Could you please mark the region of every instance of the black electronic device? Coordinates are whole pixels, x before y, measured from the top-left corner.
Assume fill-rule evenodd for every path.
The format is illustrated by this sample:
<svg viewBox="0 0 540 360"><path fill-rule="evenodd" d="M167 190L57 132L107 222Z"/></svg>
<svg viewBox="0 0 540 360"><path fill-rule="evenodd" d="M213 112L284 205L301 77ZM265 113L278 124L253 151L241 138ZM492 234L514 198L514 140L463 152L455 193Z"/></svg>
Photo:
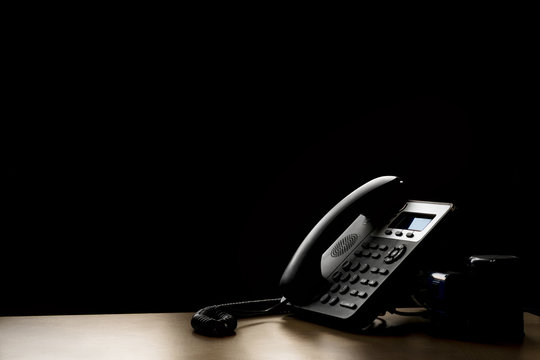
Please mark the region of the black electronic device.
<svg viewBox="0 0 540 360"><path fill-rule="evenodd" d="M419 286L413 295L420 304L427 309L426 314L431 321L432 328L435 332L450 336L485 341L509 341L520 340L524 337L523 301L521 292L522 286L521 282L522 272L519 258L511 255L477 255L469 257L464 269L457 271L429 271L420 273L418 280Z"/></svg>
<svg viewBox="0 0 540 360"><path fill-rule="evenodd" d="M340 326L360 328L367 326L380 314L396 305L392 302L405 290L404 286L421 263L418 255L434 229L443 221L453 208L452 203L442 203L406 200L406 193L403 180L397 177L387 176L377 178L363 185L341 201L323 217L303 241L284 272L280 284L284 296L291 304L294 311L312 318ZM336 236L333 225L352 215L356 217Z"/></svg>
<svg viewBox="0 0 540 360"><path fill-rule="evenodd" d="M395 176L382 176L369 181L348 195L330 210L314 227L302 242L290 261L283 274L279 285L283 298L277 299L274 307L263 312L244 310L248 303L227 304L205 308L195 314L191 324L198 332L217 336L231 334L234 329L234 323L228 313L241 316L255 315L279 310L282 304L288 304L288 310L316 321L321 321L333 325L359 329L369 325L379 314L395 307L394 300L405 291L405 283L412 278L420 263L422 250L434 231L453 209L453 204L409 200L403 179ZM222 312L227 307L227 313Z"/></svg>

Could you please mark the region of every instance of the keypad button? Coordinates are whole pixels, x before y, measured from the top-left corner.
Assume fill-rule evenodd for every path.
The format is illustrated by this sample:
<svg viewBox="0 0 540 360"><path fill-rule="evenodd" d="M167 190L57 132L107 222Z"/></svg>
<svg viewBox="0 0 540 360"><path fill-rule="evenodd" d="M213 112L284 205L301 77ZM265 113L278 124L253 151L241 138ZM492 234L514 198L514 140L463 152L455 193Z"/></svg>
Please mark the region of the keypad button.
<svg viewBox="0 0 540 360"><path fill-rule="evenodd" d="M334 292L333 293L337 292L340 287L340 284L339 283L335 283L335 285L334 283L330 289L330 292Z"/></svg>
<svg viewBox="0 0 540 360"><path fill-rule="evenodd" d="M370 266L367 264L362 264L359 270L361 272L359 273L364 273L368 270Z"/></svg>
<svg viewBox="0 0 540 360"><path fill-rule="evenodd" d="M349 286L345 285L339 290L340 295L341 294L346 294L349 290L350 289Z"/></svg>
<svg viewBox="0 0 540 360"><path fill-rule="evenodd" d="M361 264L358 262L353 262L351 267L350 269L351 271L355 271L359 269Z"/></svg>
<svg viewBox="0 0 540 360"><path fill-rule="evenodd" d="M370 249L376 249L378 248L378 244L376 243L370 243L369 246Z"/></svg>
<svg viewBox="0 0 540 360"><path fill-rule="evenodd" d="M356 274L352 276L350 280L350 283L353 284L357 283L359 281L360 277L358 274Z"/></svg>
<svg viewBox="0 0 540 360"><path fill-rule="evenodd" d="M403 234L403 232L401 231L396 231L395 234L397 236L402 236Z"/></svg>
<svg viewBox="0 0 540 360"><path fill-rule="evenodd" d="M364 278L363 277L360 281L361 284L366 285L368 284L369 280Z"/></svg>
<svg viewBox="0 0 540 360"><path fill-rule="evenodd" d="M371 267L370 271L373 273L378 273L379 269L380 268L375 267Z"/></svg>
<svg viewBox="0 0 540 360"><path fill-rule="evenodd" d="M344 282L349 280L351 275L349 274L351 273L346 273L341 276L341 281L343 281Z"/></svg>
<svg viewBox="0 0 540 360"><path fill-rule="evenodd" d="M320 298L320 302L324 304L325 303L326 303L330 300L331 296L329 294L325 294Z"/></svg>
<svg viewBox="0 0 540 360"><path fill-rule="evenodd" d="M339 297L333 297L329 300L329 304L332 305L336 305L339 301Z"/></svg>
<svg viewBox="0 0 540 360"><path fill-rule="evenodd" d="M380 258L381 254L380 256L380 253L374 253L370 256L374 259L376 259Z"/></svg>
<svg viewBox="0 0 540 360"><path fill-rule="evenodd" d="M410 232L405 235L409 238L413 238L414 237L414 233Z"/></svg>
<svg viewBox="0 0 540 360"><path fill-rule="evenodd" d="M367 297L367 293L364 291L359 291L358 295L357 296L361 298L365 298Z"/></svg>
<svg viewBox="0 0 540 360"><path fill-rule="evenodd" d="M389 272L389 270L385 268L380 268L378 272L380 273L378 274L387 275Z"/></svg>
<svg viewBox="0 0 540 360"><path fill-rule="evenodd" d="M357 305L353 303L347 302L341 302L340 305L341 306L346 308L353 309L353 310L357 308Z"/></svg>
<svg viewBox="0 0 540 360"><path fill-rule="evenodd" d="M349 294L352 296L357 296L359 294L359 290L353 289L355 290L351 290L351 292Z"/></svg>
<svg viewBox="0 0 540 360"><path fill-rule="evenodd" d="M339 281L342 275L342 273L341 272L337 272L333 274L332 279L335 281Z"/></svg>
<svg viewBox="0 0 540 360"><path fill-rule="evenodd" d="M365 251L362 251L362 256L366 257L370 257L371 256L371 252L367 250L363 250Z"/></svg>
<svg viewBox="0 0 540 360"><path fill-rule="evenodd" d="M379 250L384 251L385 251L389 248L388 247L387 245L380 245L379 248Z"/></svg>
<svg viewBox="0 0 540 360"><path fill-rule="evenodd" d="M384 233L387 235L391 235L392 233L392 231L388 229L387 230L386 229Z"/></svg>
<svg viewBox="0 0 540 360"><path fill-rule="evenodd" d="M349 270L352 264L350 261L345 261L342 266L342 269L346 271Z"/></svg>
<svg viewBox="0 0 540 360"><path fill-rule="evenodd" d="M374 280L370 280L368 283L369 286L376 287L378 284L378 282Z"/></svg>

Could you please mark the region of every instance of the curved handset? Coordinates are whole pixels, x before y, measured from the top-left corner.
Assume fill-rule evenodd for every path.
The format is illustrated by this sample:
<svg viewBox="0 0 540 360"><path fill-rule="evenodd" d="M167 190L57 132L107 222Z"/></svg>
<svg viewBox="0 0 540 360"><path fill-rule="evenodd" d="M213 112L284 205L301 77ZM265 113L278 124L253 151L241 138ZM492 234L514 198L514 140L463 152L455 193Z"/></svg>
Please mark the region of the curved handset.
<svg viewBox="0 0 540 360"><path fill-rule="evenodd" d="M382 176L374 179L366 183L347 196L331 209L315 226L306 237L299 247L286 268L280 281L280 286L282 294L287 300L296 305L301 305L313 300L328 284L321 271L321 256L344 229L362 214L373 225L377 226L379 221L386 221L388 217L399 211L405 204L407 200L404 189L405 185L401 178L393 176Z"/></svg>

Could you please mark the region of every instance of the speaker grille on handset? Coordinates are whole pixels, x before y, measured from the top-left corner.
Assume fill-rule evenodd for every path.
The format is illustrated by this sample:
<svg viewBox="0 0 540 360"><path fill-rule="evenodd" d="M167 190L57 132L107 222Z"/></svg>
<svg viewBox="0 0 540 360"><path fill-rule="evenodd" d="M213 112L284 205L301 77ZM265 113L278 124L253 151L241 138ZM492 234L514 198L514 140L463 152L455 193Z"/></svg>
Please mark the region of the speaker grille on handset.
<svg viewBox="0 0 540 360"><path fill-rule="evenodd" d="M346 236L341 239L336 243L331 251L331 256L334 257L338 257L344 254L353 247L359 235L355 234L351 234Z"/></svg>

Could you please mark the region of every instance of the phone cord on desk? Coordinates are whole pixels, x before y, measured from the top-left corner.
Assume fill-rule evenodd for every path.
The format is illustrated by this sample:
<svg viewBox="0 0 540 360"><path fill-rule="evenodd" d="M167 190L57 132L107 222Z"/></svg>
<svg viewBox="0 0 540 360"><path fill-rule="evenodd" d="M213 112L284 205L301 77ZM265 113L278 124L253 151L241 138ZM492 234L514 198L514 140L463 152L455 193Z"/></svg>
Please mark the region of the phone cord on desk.
<svg viewBox="0 0 540 360"><path fill-rule="evenodd" d="M237 318L243 318L255 316L282 314L289 313L287 302L286 298L276 298L274 299L268 299L239 302L208 306L196 312L191 319L191 325L196 332L208 336L219 337L233 335L237 325ZM251 307L256 306L256 308L246 308ZM261 309L260 306L266 306Z"/></svg>

